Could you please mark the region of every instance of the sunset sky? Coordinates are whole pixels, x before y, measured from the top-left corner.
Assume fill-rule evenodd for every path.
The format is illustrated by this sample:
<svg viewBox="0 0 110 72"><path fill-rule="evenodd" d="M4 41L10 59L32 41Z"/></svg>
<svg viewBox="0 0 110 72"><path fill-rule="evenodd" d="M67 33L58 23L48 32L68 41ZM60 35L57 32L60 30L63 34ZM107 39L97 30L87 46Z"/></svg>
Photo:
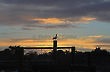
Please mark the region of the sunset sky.
<svg viewBox="0 0 110 72"><path fill-rule="evenodd" d="M89 51L96 48L96 46L101 46L103 50L104 49L108 49L106 50L110 51L110 0L0 0L0 50L5 49L3 48L8 48L9 45L13 45L30 46L37 46L35 47L44 46L42 47L48 46L52 46L52 37L56 34L58 34L58 46L76 46L77 51L78 50L85 51Z"/></svg>

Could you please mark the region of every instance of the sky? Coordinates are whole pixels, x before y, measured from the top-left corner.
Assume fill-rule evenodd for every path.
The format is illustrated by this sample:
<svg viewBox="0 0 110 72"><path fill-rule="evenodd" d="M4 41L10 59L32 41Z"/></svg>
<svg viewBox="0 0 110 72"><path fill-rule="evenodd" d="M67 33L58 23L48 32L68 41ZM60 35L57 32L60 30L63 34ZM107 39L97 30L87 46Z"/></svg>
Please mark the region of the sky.
<svg viewBox="0 0 110 72"><path fill-rule="evenodd" d="M89 51L96 48L96 46L100 46L103 49L108 49L106 50L110 51L110 33L109 29L110 25L110 0L0 0L0 50L7 48L11 45L30 46L40 47L43 46L43 47L48 46L52 47L52 37L56 34L58 34L58 46L67 46L72 47L70 46L75 46L77 50L85 51Z"/></svg>

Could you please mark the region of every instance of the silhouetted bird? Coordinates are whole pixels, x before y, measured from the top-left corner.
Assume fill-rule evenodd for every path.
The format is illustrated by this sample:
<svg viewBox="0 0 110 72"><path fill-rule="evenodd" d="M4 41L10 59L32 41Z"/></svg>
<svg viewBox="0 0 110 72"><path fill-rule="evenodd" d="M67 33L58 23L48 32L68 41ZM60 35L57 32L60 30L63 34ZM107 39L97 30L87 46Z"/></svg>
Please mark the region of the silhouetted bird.
<svg viewBox="0 0 110 72"><path fill-rule="evenodd" d="M57 39L57 33L55 37L53 37L53 39Z"/></svg>

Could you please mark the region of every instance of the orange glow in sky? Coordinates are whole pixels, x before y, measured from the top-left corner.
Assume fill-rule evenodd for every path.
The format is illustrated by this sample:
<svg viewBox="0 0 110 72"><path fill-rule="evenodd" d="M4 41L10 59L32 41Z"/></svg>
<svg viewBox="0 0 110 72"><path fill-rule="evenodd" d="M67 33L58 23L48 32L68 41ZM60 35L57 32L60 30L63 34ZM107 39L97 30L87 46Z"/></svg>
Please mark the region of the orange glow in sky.
<svg viewBox="0 0 110 72"><path fill-rule="evenodd" d="M39 23L46 24L51 23L51 24L64 23L88 23L88 21L91 21L96 19L97 18L89 17L82 17L77 20L75 20L71 18L64 19L54 18L46 18L48 19L42 18L37 18L31 20L33 21L39 21ZM73 22L73 20L74 20L74 21Z"/></svg>
<svg viewBox="0 0 110 72"><path fill-rule="evenodd" d="M65 46L63 47L70 46L68 47L75 46L81 48L86 48L93 49L97 46L95 45L110 45L110 43L100 43L99 41L99 43L95 40L97 39L89 38L90 37L86 38L73 39L69 38L71 39L62 39L58 40L58 47L60 47ZM14 41L16 42L12 41L8 40L10 39L5 39L3 40L5 41L1 41L4 39L1 40L0 41L0 46L3 46L1 47L6 46L7 46L7 47L11 45L18 45L23 46L27 46L32 47L30 46L39 47L52 47L53 45L53 40L49 39L43 39L45 40L41 39L42 40L38 39L40 40L25 39L23 41L23 39L19 41Z"/></svg>

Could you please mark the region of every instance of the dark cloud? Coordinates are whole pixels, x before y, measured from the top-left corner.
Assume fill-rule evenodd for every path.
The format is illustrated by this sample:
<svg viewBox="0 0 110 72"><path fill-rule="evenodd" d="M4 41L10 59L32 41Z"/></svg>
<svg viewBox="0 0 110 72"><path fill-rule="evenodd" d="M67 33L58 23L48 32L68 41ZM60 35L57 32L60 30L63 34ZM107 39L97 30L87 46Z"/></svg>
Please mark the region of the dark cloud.
<svg viewBox="0 0 110 72"><path fill-rule="evenodd" d="M77 28L77 26L69 24L59 24L61 25L57 24L59 25L27 25L22 28L24 30L33 30L37 28L48 29L54 29L67 28Z"/></svg>
<svg viewBox="0 0 110 72"><path fill-rule="evenodd" d="M109 10L110 5L110 1L108 0L109 1L101 0L0 0L0 25L17 26L15 25L24 26L32 24L36 25L36 27L43 28L67 28L72 26L68 25L70 26L64 25L39 25L37 22L31 21L31 19L36 18L74 18L72 19L85 16L96 17L96 20L108 22L110 21L110 8ZM25 30L29 28L24 28Z"/></svg>
<svg viewBox="0 0 110 72"><path fill-rule="evenodd" d="M103 48L103 47L107 47L110 48L110 38L102 38L104 39L99 39L95 42L99 43L99 44L99 45L98 45L95 46L99 46ZM102 44L104 45L100 45L100 44L101 43Z"/></svg>
<svg viewBox="0 0 110 72"><path fill-rule="evenodd" d="M85 1L79 0L68 0L70 1L64 0L0 0L1 2L15 4L32 4L45 5L59 5L67 3L65 4L71 4L84 3L95 3L104 2L106 0L83 0Z"/></svg>
<svg viewBox="0 0 110 72"><path fill-rule="evenodd" d="M100 47L109 47L110 49L110 45L97 45Z"/></svg>
<svg viewBox="0 0 110 72"><path fill-rule="evenodd" d="M37 39L39 38L34 39L36 38L16 38L10 39L10 42L46 42L47 39L42 37L42 34L41 36L42 38Z"/></svg>
<svg viewBox="0 0 110 72"><path fill-rule="evenodd" d="M104 43L110 43L110 38L103 38L105 39L101 39L97 40L97 42Z"/></svg>

